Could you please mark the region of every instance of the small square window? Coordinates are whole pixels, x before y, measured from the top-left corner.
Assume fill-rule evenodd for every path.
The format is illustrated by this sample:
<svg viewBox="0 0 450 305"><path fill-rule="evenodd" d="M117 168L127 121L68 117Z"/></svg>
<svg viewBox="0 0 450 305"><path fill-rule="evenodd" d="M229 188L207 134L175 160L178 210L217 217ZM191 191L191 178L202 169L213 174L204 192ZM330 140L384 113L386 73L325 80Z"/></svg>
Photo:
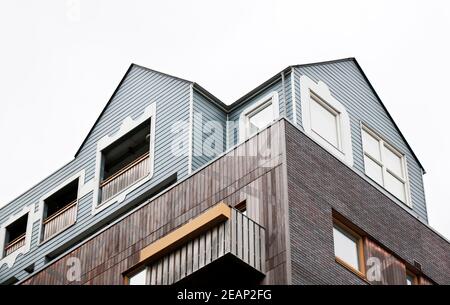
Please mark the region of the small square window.
<svg viewBox="0 0 450 305"><path fill-rule="evenodd" d="M417 278L412 272L408 271L407 270L406 277L406 285L417 285Z"/></svg>
<svg viewBox="0 0 450 305"><path fill-rule="evenodd" d="M362 248L362 237L357 234L349 229L339 224L335 223L333 227L334 250L336 258L340 263L347 267L360 273L364 272Z"/></svg>
<svg viewBox="0 0 450 305"><path fill-rule="evenodd" d="M273 106L271 102L269 102L258 108L256 110L252 112L247 115L248 119L248 136L254 135L255 134L262 129L270 124L274 119L273 110Z"/></svg>
<svg viewBox="0 0 450 305"><path fill-rule="evenodd" d="M25 246L26 238L26 234L28 222L28 213L15 221L6 227L5 232L5 236L3 253L3 257L7 256L11 254L17 250Z"/></svg>
<svg viewBox="0 0 450 305"><path fill-rule="evenodd" d="M45 241L53 237L76 222L77 213L78 189L79 180L77 178L60 189L43 201L43 215L41 235L41 240Z"/></svg>
<svg viewBox="0 0 450 305"><path fill-rule="evenodd" d="M243 109L239 117L239 141L243 141L259 132L274 122L279 116L278 93L275 91L263 97L254 103Z"/></svg>

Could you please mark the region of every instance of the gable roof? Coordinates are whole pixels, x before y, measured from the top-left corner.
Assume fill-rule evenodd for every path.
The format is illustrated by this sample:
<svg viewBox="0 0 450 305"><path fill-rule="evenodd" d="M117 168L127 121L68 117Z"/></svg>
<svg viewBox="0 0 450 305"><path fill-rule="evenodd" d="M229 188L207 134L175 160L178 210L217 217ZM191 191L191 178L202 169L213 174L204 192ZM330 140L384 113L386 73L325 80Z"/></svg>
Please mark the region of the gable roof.
<svg viewBox="0 0 450 305"><path fill-rule="evenodd" d="M135 67L148 71L169 77L184 82L191 84L198 90L208 97L226 111L228 111L228 106L223 103L219 99L202 87L194 82L152 69L133 63L129 67L111 96L99 115L86 136L78 149L75 154L75 158L77 157L81 150L84 145L93 131L94 127L95 127L115 96L132 69Z"/></svg>
<svg viewBox="0 0 450 305"><path fill-rule="evenodd" d="M414 158L421 168L424 174L426 173L424 168L396 123L372 85L368 78L357 61L355 57L351 57L334 60L303 64L291 65L282 70L231 104L227 105L197 83L152 69L132 63L121 80L103 109L75 154L75 158L77 157L98 122L132 69L136 67L155 73L170 77L192 85L194 89L207 97L224 111L228 113L239 106L244 103L250 98L257 94L264 89L280 79L282 74L285 74L289 72L294 68L298 68L319 65L323 65L349 61L353 62L367 83L389 118Z"/></svg>

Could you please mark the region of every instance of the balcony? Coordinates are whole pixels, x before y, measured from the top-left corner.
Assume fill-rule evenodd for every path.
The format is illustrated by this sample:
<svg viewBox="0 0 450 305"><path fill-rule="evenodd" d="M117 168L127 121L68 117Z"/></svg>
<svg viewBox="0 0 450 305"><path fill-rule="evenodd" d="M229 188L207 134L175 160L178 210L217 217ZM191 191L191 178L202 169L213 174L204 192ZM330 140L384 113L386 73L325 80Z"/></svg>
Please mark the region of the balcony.
<svg viewBox="0 0 450 305"><path fill-rule="evenodd" d="M43 221L43 241L50 239L52 237L71 225L75 223L76 219L77 211L77 199L67 205L63 208L49 217Z"/></svg>
<svg viewBox="0 0 450 305"><path fill-rule="evenodd" d="M101 194L101 202L104 202L110 199L133 184L137 182L148 175L149 171L150 158L148 152L130 163L124 167L108 178L101 182L100 186Z"/></svg>
<svg viewBox="0 0 450 305"><path fill-rule="evenodd" d="M7 256L10 254L11 254L20 248L25 245L26 235L27 234L22 234L22 235L16 238L10 242L5 246L5 256Z"/></svg>
<svg viewBox="0 0 450 305"><path fill-rule="evenodd" d="M211 208L183 226L150 245L141 252L141 256L151 260L140 273L139 278L145 278L145 284L154 285L168 285L178 283L185 285L210 284L214 284L234 278L234 284L237 280L236 271L252 283L257 283L264 276L265 268L265 229L256 222L241 213L237 210L222 203ZM131 276L130 283L135 282ZM144 271L146 276L141 276ZM228 274L231 270L233 274Z"/></svg>

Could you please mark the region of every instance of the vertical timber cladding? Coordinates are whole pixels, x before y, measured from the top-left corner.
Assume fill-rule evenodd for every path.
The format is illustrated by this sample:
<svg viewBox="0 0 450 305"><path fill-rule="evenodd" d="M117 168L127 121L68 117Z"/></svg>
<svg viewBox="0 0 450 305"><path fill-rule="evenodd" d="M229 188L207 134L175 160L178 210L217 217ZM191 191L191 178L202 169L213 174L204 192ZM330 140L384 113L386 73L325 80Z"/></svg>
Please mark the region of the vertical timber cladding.
<svg viewBox="0 0 450 305"><path fill-rule="evenodd" d="M287 225L285 219L285 203L287 199L284 182L286 178L285 168L282 164L284 159L284 136L285 120L279 120L269 127L194 174L190 177L154 199L57 260L25 281L24 284L124 284L123 273L138 263L140 250L177 228L218 202L222 202L234 206L245 200L247 205L247 215L265 228L266 256L265 266L266 274L262 284L285 284L288 280L287 248ZM81 266L81 281L70 281L67 275L74 258L79 259Z"/></svg>

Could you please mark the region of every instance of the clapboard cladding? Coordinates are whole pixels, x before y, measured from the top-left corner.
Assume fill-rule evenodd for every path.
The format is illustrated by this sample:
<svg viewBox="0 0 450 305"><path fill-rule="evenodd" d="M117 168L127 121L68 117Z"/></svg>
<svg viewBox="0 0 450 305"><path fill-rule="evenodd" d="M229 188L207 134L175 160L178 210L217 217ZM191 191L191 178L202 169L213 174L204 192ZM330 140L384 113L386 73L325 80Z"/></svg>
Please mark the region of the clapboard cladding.
<svg viewBox="0 0 450 305"><path fill-rule="evenodd" d="M242 99L230 106L219 106L212 98L198 90L193 83L135 65L131 66L77 153L76 158L7 205L0 209L0 225L27 206L33 205L37 213L40 199L62 182L80 172L84 173L84 185L91 187L95 175L97 142L104 137L112 135L118 131L123 121L129 117L135 119L142 115L147 107L152 104L156 105L154 172L152 178L135 190L129 193L124 202L110 206L95 215L92 214L92 189L79 198L76 223L67 230L39 246L39 218L34 219L31 241L31 250L25 255L19 256L13 267L8 269L4 263L0 268L0 283L14 275L20 279L28 274L23 269L34 263L36 268L44 265L44 256L68 240L77 237L85 230L133 200L174 173L181 179L210 162L214 161L219 155L239 142L239 119L245 108L250 107L269 94L277 92L280 116L285 117L302 129L301 89L300 78L304 74L316 82L322 81L329 87L333 96L346 107L350 117L354 164L353 168L364 176L364 169L360 127L362 122L372 128L399 150L406 155L413 212L426 221L427 217L421 167L413 153L360 70L354 58L332 62L293 67L286 69ZM184 153L174 156L172 152L173 128L176 122L191 122L191 113L193 118L191 145L183 147ZM219 123L223 131L215 132L211 138L210 130L205 130L205 123L212 121ZM205 145L214 142L214 152L209 148L205 154ZM188 129L182 137L189 138ZM191 160L188 154L190 150L193 154Z"/></svg>
<svg viewBox="0 0 450 305"><path fill-rule="evenodd" d="M365 78L362 74L354 60L346 60L321 64L295 67L294 70L295 79L294 79L297 119L298 126L302 129L302 113L300 87L300 76L305 75L316 82L321 81L325 83L329 88L333 97L345 106L350 118L352 144L353 152L354 168L364 174L364 169L361 130L361 123L365 124L378 133L396 148L406 156L409 181L412 205L412 208L422 220L427 221L427 215L425 197L423 185L423 171L404 139ZM406 104L408 101L397 101Z"/></svg>
<svg viewBox="0 0 450 305"><path fill-rule="evenodd" d="M193 129L192 150L193 154L192 159L192 170L194 171L218 156L226 150L226 129L227 113L206 97L195 89L193 90Z"/></svg>
<svg viewBox="0 0 450 305"><path fill-rule="evenodd" d="M13 276L20 280L28 274L23 269L34 263L36 268L44 264L45 256L68 240L76 237L84 231L143 193L176 172L179 179L188 175L188 146L185 147L186 152L176 156L171 155L172 135L172 126L177 120L189 121L190 83L137 66L132 65L111 99L94 126L77 154L76 158L0 210L0 224L4 222L11 216L22 210L24 206L34 205L37 212L39 205L39 199L67 179L81 171L85 173L84 185L89 185L94 178L96 158L97 143L102 137L111 135L118 131L123 121L128 117L135 119L143 113L145 108L151 104L156 103L155 149L154 156L154 171L151 179L130 193L123 202L114 204L93 216L92 211L92 191L88 192L79 199L76 223L61 233L44 243L39 245L39 234L40 218L33 219L33 225L30 251L24 255L19 255L11 269L4 264L0 268L0 283ZM34 214L40 216L40 213Z"/></svg>
<svg viewBox="0 0 450 305"><path fill-rule="evenodd" d="M196 217L221 201L233 207L246 200L247 216L265 229L264 244L265 242L264 265L262 269L266 272L263 284L286 284L288 272L287 265L287 240L286 205L287 195L284 187L286 183L286 173L283 165L284 121L279 121L196 172L191 176L139 206L136 210L120 219L91 238L73 249L44 268L25 281L24 284L124 284L123 274L138 263L140 250ZM69 282L66 275L70 267L70 259L80 258L81 266L81 281Z"/></svg>
<svg viewBox="0 0 450 305"><path fill-rule="evenodd" d="M292 120L292 105L291 82L291 73L284 73L284 80L280 74L279 78L275 79L272 84L271 84L257 92L252 96L249 97L238 106L232 108L228 115L228 119L230 122L227 134L228 138L228 146L231 147L239 142L239 122L240 116L247 107L250 107L266 96L274 92L278 93L279 115Z"/></svg>

